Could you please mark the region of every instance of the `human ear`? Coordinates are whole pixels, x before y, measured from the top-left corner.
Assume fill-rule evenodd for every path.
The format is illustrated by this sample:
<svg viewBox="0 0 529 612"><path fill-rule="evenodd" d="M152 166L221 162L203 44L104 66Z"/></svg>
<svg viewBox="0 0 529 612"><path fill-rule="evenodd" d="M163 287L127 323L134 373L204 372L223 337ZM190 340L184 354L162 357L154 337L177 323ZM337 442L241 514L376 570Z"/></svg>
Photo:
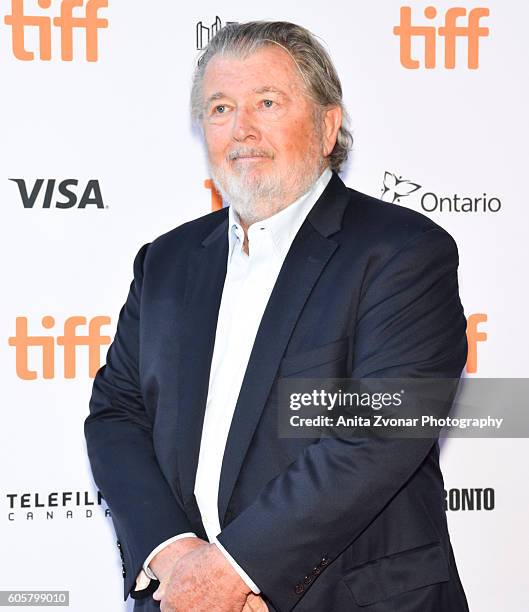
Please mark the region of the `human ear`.
<svg viewBox="0 0 529 612"><path fill-rule="evenodd" d="M325 158L331 153L336 143L338 132L342 122L342 109L338 106L330 106L324 110L322 119L323 123L323 154Z"/></svg>

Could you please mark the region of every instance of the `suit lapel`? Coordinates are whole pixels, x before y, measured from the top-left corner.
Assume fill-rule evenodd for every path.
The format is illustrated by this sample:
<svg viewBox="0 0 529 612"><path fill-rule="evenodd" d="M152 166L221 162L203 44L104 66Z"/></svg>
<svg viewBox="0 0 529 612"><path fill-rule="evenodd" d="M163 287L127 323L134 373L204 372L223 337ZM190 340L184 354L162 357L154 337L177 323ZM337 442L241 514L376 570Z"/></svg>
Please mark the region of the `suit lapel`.
<svg viewBox="0 0 529 612"><path fill-rule="evenodd" d="M342 217L349 198L348 189L334 172L331 180L302 225L286 257L262 318L250 356L236 406L225 449L220 480L218 502L220 524L223 526L228 504L245 456L276 376L278 367L296 323L309 296L320 275L339 245L327 237L340 229Z"/></svg>
<svg viewBox="0 0 529 612"><path fill-rule="evenodd" d="M189 513L199 518L193 491L198 462L202 429L207 397L210 369L215 337L218 314L226 272L228 249L227 225L227 213L224 219L202 243L190 254L187 273L182 329L177 369L178 391L177 456L179 477L183 501Z"/></svg>

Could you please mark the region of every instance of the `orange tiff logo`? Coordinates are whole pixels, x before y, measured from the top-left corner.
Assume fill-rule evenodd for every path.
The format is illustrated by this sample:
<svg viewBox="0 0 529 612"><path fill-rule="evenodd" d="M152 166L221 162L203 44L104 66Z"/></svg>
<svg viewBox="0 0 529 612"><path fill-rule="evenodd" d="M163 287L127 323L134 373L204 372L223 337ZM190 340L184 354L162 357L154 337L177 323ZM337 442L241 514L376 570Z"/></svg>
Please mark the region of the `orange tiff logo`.
<svg viewBox="0 0 529 612"><path fill-rule="evenodd" d="M484 313L474 313L467 317L467 328L466 332L468 345L468 350L466 366L467 373L476 373L478 369L478 344L487 340L487 333L479 329L479 324L487 322L487 315Z"/></svg>
<svg viewBox="0 0 529 612"><path fill-rule="evenodd" d="M456 42L458 38L465 38L467 42L467 65L469 69L477 69L479 65L479 47L480 37L489 37L489 28L480 26L480 18L489 16L489 8L473 8L467 13L467 9L462 7L454 7L447 10L444 19L444 25L438 28L432 25L412 25L411 7L403 6L400 10L400 24L394 27L393 32L400 40L400 61L402 66L409 69L416 69L420 68L420 62L412 57L412 39L422 38L424 45L424 68L431 69L436 67L436 45L438 37L442 37L444 41L444 67L448 69L454 69L456 64ZM424 9L424 16L432 21L437 15L437 9L431 5ZM462 18L466 18L466 25L457 25Z"/></svg>
<svg viewBox="0 0 529 612"><path fill-rule="evenodd" d="M212 212L223 208L223 203L222 196L216 188L212 179L204 179L204 187L210 191L211 203L211 210Z"/></svg>
<svg viewBox="0 0 529 612"><path fill-rule="evenodd" d="M108 19L98 18L98 9L108 6L108 0L88 0L85 5L84 0L61 0L60 5L60 12L59 16L52 17L44 15L26 15L24 9L24 0L11 0L11 14L5 16L4 21L12 29L12 47L14 56L19 60L30 61L34 60L34 53L26 49L26 29L31 27L38 28L39 59L46 61L51 60L52 52L52 25L60 30L60 38L61 60L66 61L73 61L73 35L74 29L81 29L85 31L86 50L86 60L95 63L98 59L98 29L108 28ZM37 4L42 9L49 9L52 4L51 0L38 0ZM74 8L84 7L84 14L73 16Z"/></svg>
<svg viewBox="0 0 529 612"><path fill-rule="evenodd" d="M87 318L83 316L73 316L66 319L64 326L64 334L57 336L56 342L54 336L46 335L29 336L28 331L28 317L17 317L15 335L8 338L9 345L15 347L16 353L16 372L19 378L26 380L35 380L38 372L30 370L28 361L29 347L40 347L42 355L42 378L51 379L55 377L55 343L63 347L64 361L64 377L68 379L76 378L76 362L77 346L88 346L89 377L93 378L100 366L100 346L110 344L111 340L110 336L101 336L101 327L110 324L110 316L95 316L88 322L88 335L81 335L77 333L78 327L87 324ZM55 325L55 319L51 316L44 316L41 322L44 329L52 329Z"/></svg>

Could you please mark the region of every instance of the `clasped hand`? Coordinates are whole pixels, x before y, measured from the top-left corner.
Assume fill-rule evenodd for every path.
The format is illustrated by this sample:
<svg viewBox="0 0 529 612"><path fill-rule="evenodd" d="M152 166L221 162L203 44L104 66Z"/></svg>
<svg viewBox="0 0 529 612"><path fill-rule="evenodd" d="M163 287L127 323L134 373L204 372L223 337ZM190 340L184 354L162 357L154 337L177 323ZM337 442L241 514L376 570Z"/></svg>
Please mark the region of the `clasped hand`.
<svg viewBox="0 0 529 612"><path fill-rule="evenodd" d="M160 580L160 585L153 595L154 599L160 601L160 612L268 612L268 608L261 597L253 593L227 560L217 546L196 538L190 538L183 542L185 553L180 545L180 555L166 556L165 562L155 558L150 565Z"/></svg>

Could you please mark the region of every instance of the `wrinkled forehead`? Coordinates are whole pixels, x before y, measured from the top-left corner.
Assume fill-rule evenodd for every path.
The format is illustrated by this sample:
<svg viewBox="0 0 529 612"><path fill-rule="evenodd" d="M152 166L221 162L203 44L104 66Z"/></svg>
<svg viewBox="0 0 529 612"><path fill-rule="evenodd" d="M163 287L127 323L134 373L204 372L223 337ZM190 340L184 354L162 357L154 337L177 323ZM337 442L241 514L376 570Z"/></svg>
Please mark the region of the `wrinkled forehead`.
<svg viewBox="0 0 529 612"><path fill-rule="evenodd" d="M293 96L306 94L303 76L298 65L288 51L280 45L267 44L251 50L231 50L217 53L211 57L205 68L202 91L204 103L214 95L218 98L218 94L230 95L230 93L253 93L280 92L286 95Z"/></svg>

